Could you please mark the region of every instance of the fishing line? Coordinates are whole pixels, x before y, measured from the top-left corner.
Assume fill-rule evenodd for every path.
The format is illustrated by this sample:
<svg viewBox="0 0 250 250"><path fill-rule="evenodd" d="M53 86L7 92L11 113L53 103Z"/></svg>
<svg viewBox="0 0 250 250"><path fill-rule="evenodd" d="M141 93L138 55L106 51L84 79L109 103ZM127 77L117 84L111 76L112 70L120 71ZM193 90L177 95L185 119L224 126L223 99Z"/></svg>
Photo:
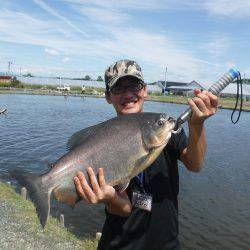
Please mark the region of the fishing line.
<svg viewBox="0 0 250 250"><path fill-rule="evenodd" d="M236 124L238 122L241 115L242 108L243 104L243 96L242 85L242 81L240 72L237 73L240 75L238 75L236 83L237 85L237 90L236 101L234 109L231 115L231 119L232 123ZM238 106L239 99L240 97L240 105L237 119L234 122L234 115ZM239 92L240 89L240 94Z"/></svg>

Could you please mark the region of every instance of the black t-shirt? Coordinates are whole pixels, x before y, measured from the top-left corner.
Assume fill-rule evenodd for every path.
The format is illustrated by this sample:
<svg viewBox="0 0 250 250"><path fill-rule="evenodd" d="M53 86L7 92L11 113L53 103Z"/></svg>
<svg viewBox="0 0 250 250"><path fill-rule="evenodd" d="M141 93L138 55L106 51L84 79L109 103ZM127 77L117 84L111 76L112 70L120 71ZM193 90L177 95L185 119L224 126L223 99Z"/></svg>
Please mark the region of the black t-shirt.
<svg viewBox="0 0 250 250"><path fill-rule="evenodd" d="M167 145L153 164L144 171L144 178L143 187L138 177L132 179L126 191L131 201L132 193L136 191L145 192L153 197L152 208L150 212L137 208L133 207L130 216L125 218L111 214L106 211L106 219L103 228L102 235L98 247L99 250L113 250L117 249L126 250L150 250L179 249L178 232L178 206L177 197L179 189L179 181L177 160L184 149L187 145L187 138L183 129L178 135L172 134L171 138Z"/></svg>

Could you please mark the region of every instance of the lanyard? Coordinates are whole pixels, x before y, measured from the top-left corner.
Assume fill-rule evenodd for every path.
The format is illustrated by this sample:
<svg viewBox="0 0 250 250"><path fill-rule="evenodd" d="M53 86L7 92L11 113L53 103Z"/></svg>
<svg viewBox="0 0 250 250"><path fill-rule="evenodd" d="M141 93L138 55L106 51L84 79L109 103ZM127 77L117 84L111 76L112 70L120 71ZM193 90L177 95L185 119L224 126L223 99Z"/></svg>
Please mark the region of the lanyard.
<svg viewBox="0 0 250 250"><path fill-rule="evenodd" d="M141 172L141 173L137 175L137 177L139 180L141 188L144 194L146 194L146 192L144 188L144 172Z"/></svg>
<svg viewBox="0 0 250 250"><path fill-rule="evenodd" d="M145 179L144 180L145 175L144 172L141 172L141 173L137 175L137 177L140 183L141 192L146 195L147 193L144 187L144 183Z"/></svg>
<svg viewBox="0 0 250 250"><path fill-rule="evenodd" d="M140 174L137 176L142 186L143 186L144 182L144 172L140 172L142 173L138 173Z"/></svg>

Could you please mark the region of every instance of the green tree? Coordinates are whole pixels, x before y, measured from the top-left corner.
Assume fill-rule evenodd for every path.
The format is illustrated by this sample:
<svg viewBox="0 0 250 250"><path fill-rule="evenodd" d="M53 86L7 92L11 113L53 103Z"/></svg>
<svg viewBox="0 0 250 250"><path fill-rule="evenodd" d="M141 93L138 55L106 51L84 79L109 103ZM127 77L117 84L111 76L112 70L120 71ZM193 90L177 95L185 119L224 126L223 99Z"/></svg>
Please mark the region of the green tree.
<svg viewBox="0 0 250 250"><path fill-rule="evenodd" d="M82 79L85 80L91 80L91 77L88 75L87 75Z"/></svg>
<svg viewBox="0 0 250 250"><path fill-rule="evenodd" d="M243 79L243 83L247 85L250 85L250 79Z"/></svg>
<svg viewBox="0 0 250 250"><path fill-rule="evenodd" d="M28 74L24 74L23 76L26 77L32 77L34 76L30 73L26 73Z"/></svg>
<svg viewBox="0 0 250 250"><path fill-rule="evenodd" d="M102 77L100 75L97 77L97 81L103 81Z"/></svg>

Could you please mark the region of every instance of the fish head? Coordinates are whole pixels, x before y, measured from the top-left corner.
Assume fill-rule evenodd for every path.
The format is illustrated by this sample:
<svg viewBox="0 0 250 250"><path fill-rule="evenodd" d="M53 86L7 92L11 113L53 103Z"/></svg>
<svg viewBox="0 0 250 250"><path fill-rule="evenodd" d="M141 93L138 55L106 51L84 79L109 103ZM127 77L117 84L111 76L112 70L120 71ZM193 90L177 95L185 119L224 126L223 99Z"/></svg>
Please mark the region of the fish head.
<svg viewBox="0 0 250 250"><path fill-rule="evenodd" d="M148 113L143 122L142 129L142 137L145 148L150 151L151 150L157 148L163 148L168 142L171 136L171 134L175 126L176 122L176 120L163 113Z"/></svg>

